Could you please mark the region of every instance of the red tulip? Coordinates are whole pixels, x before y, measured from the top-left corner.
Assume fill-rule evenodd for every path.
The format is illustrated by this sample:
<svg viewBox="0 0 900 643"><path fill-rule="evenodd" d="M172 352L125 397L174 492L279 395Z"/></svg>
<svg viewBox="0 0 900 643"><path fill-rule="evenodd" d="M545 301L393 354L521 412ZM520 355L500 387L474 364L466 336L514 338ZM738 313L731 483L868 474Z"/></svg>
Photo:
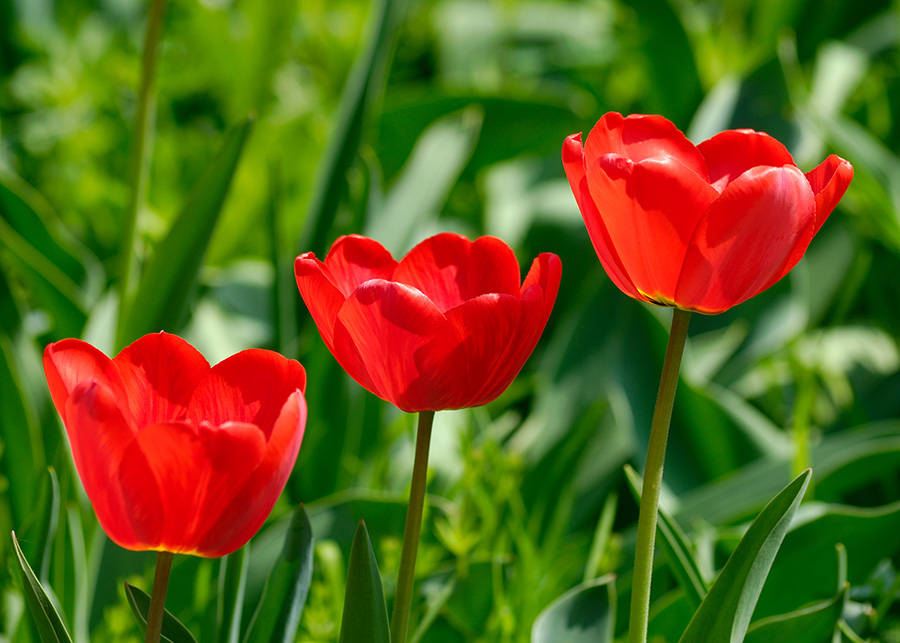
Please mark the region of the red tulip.
<svg viewBox="0 0 900 643"><path fill-rule="evenodd" d="M482 237L473 242L458 234L439 234L418 244L399 263L376 241L357 235L341 237L334 243L323 263L310 252L297 257L295 264L296 283L327 347L346 371L365 388L403 410L411 412L480 406L496 398L514 379L533 350L548 319L557 294L562 268L558 256L544 252L536 259L522 284L518 262L509 247L497 238Z"/></svg>
<svg viewBox="0 0 900 643"><path fill-rule="evenodd" d="M583 148L580 133L566 138L562 153L565 170L599 259L612 280L623 292L638 300L710 314L722 312L767 289L783 277L801 259L811 240L847 189L854 173L851 164L833 154L805 176L782 144L766 134L749 130L727 130L694 147L674 125L660 116L607 114L598 121Z"/></svg>
<svg viewBox="0 0 900 643"><path fill-rule="evenodd" d="M178 336L161 333L142 337L111 359L85 342L70 338L47 346L44 355L44 367L52 399L66 426L75 464L102 527L113 541L128 549L164 551L210 557L223 556L241 547L253 536L265 520L286 482L298 454L306 420L304 367L271 351L245 350L211 367L197 351Z"/></svg>

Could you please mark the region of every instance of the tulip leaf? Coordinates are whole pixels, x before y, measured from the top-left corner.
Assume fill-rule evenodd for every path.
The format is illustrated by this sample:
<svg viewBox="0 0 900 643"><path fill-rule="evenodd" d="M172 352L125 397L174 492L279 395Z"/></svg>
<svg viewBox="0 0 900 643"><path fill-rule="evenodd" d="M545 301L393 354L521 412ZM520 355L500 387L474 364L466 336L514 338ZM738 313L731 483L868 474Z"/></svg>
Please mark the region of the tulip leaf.
<svg viewBox="0 0 900 643"><path fill-rule="evenodd" d="M380 94L386 81L388 65L402 14L403 0L380 0L377 4L373 3L372 30L368 44L357 56L343 92L337 115L337 124L318 170L299 245L298 252L312 251L321 256L326 250L326 240L333 223L346 182L346 174L357 156L369 107Z"/></svg>
<svg viewBox="0 0 900 643"><path fill-rule="evenodd" d="M785 537L782 552L769 574L770 581L762 593L757 608L757 617L772 616L831 595L835 586L835 574L831 567L820 563L828 557L838 543L844 544L847 554L846 578L853 585L864 583L882 559L893 556L900 550L900 541L895 537L900 530L900 501L883 507L865 508L819 503L805 504L797 518L797 523Z"/></svg>
<svg viewBox="0 0 900 643"><path fill-rule="evenodd" d="M663 537L660 542L661 548L665 550L670 567L679 584L683 588L686 598L694 610L698 609L707 593L708 589L689 546L686 536L676 521L664 510L660 508L657 526L659 534ZM640 503L642 480L634 469L626 465L625 471L630 490L634 494L636 501Z"/></svg>
<svg viewBox="0 0 900 643"><path fill-rule="evenodd" d="M229 133L221 150L196 185L165 236L156 246L152 257L148 262L133 298L122 307L117 344L120 348L142 335L162 330L177 331L212 235L220 214L245 143L252 128L253 119L249 118Z"/></svg>
<svg viewBox="0 0 900 643"><path fill-rule="evenodd" d="M294 642L312 579L314 544L313 532L305 508L301 503L294 512L285 539L283 550L268 578L260 601L244 639L245 643Z"/></svg>
<svg viewBox="0 0 900 643"><path fill-rule="evenodd" d="M431 125L424 131L414 147L406 164L382 203L370 216L365 231L366 236L376 239L396 257L408 251L417 229L437 217L452 188L471 156L477 141L483 119L483 113L471 108L442 118Z"/></svg>
<svg viewBox="0 0 900 643"><path fill-rule="evenodd" d="M615 603L614 576L608 575L598 579L580 584L565 593L544 609L535 621L531 634L531 643L604 643L613 641L615 628Z"/></svg>
<svg viewBox="0 0 900 643"><path fill-rule="evenodd" d="M810 480L811 472L807 470L796 478L764 508L753 522L718 576L681 638L679 643L740 643L744 638L754 609L776 555Z"/></svg>
<svg viewBox="0 0 900 643"><path fill-rule="evenodd" d="M12 532L12 541L20 572L27 605L37 627L42 643L67 642L71 643L71 639L59 613L25 558L14 532Z"/></svg>
<svg viewBox="0 0 900 643"><path fill-rule="evenodd" d="M353 542L349 558L344 606L339 643L356 643L362 641L369 643L390 643L390 631L381 578L366 527L364 522L360 520Z"/></svg>
<svg viewBox="0 0 900 643"><path fill-rule="evenodd" d="M161 633L161 640L167 643L198 643L190 631L176 618L168 610L164 610L163 622ZM125 589L127 600L143 634L146 630L147 619L151 598L146 592L126 582Z"/></svg>
<svg viewBox="0 0 900 643"><path fill-rule="evenodd" d="M830 640L842 613L846 594L846 590L828 600L819 602L785 614L770 617L757 621L751 625L744 640L745 643L768 643L772 641L789 641L793 643L822 643Z"/></svg>
<svg viewBox="0 0 900 643"><path fill-rule="evenodd" d="M217 608L217 626L218 640L222 643L238 643L240 639L240 630L243 604L250 558L249 553L250 547L249 543L221 559L219 575L219 598Z"/></svg>

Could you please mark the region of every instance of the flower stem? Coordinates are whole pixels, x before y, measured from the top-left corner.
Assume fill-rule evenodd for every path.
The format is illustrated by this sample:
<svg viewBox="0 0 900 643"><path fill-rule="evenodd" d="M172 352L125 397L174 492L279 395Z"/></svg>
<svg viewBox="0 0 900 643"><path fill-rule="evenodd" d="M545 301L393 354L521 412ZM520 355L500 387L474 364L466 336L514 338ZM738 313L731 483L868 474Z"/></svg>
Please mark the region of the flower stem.
<svg viewBox="0 0 900 643"><path fill-rule="evenodd" d="M145 637L145 643L159 643L160 639L163 620L166 594L172 562L174 554L161 550L157 555L157 561L151 596L151 600L147 617L147 625Z"/></svg>
<svg viewBox="0 0 900 643"><path fill-rule="evenodd" d="M636 546L628 643L646 643L649 617L650 591L659 500L668 434L685 341L691 313L675 308L673 312L672 324L651 429L643 480Z"/></svg>
<svg viewBox="0 0 900 643"><path fill-rule="evenodd" d="M405 643L406 639L414 582L415 565L421 527L426 486L427 465L434 415L434 411L423 411L419 413L414 464L409 503L406 519L396 591L391 622L391 642L396 643Z"/></svg>
<svg viewBox="0 0 900 643"><path fill-rule="evenodd" d="M119 291L119 311L117 344L123 345L131 339L122 336L129 299L133 293L136 259L134 250L137 218L146 188L149 155L146 150L146 140L154 122L152 111L154 83L158 48L165 9L166 0L150 0L148 16L142 55L142 65L138 95L134 118L128 172L130 195L121 233Z"/></svg>

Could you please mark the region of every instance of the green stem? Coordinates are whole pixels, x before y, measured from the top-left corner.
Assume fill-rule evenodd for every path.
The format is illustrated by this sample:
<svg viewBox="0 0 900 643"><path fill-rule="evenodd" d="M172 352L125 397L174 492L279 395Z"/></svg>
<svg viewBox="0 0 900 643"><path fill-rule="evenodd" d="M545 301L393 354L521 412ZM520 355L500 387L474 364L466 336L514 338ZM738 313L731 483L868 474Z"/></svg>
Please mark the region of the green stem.
<svg viewBox="0 0 900 643"><path fill-rule="evenodd" d="M146 153L146 140L152 124L151 111L158 47L161 33L166 0L151 0L149 9L142 55L142 66L138 96L133 125L133 137L129 160L128 177L130 189L129 200L123 223L120 252L121 272L119 279L119 310L117 343L121 346L129 339L121 336L124 328L127 308L133 289L135 277L135 242L136 224L140 206L144 199L150 155Z"/></svg>
<svg viewBox="0 0 900 643"><path fill-rule="evenodd" d="M414 465L409 502L405 525L398 578L391 622L391 642L396 643L405 643L406 639L413 591L415 566L422 520L426 485L427 464L434 416L434 411L423 411L419 413Z"/></svg>
<svg viewBox="0 0 900 643"><path fill-rule="evenodd" d="M636 546L628 643L646 643L649 618L650 591L659 500L668 434L685 341L691 313L678 309L673 309L673 319L651 429L643 480Z"/></svg>
<svg viewBox="0 0 900 643"><path fill-rule="evenodd" d="M157 555L157 561L151 596L151 600L148 612L145 639L145 643L159 643L160 639L163 620L166 594L172 562L174 554L161 550Z"/></svg>

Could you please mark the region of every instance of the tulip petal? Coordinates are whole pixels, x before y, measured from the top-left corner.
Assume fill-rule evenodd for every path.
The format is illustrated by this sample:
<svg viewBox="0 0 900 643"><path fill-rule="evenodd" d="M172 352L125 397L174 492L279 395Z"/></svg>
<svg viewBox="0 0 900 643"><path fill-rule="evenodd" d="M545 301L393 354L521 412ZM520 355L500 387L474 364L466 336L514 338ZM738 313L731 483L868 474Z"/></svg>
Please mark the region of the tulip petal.
<svg viewBox="0 0 900 643"><path fill-rule="evenodd" d="M399 263L393 275L392 281L405 284L421 291L432 301L439 311L444 312L482 294L495 293L516 294L520 287L520 274L518 262L512 250L502 241L493 237L481 237L473 242L460 234L443 233L424 240L413 248Z"/></svg>
<svg viewBox="0 0 900 643"><path fill-rule="evenodd" d="M158 540L165 513L145 459L132 458L128 468L128 474L132 479L145 481L150 487L140 505L134 505L123 493L120 471L122 462L137 440L118 407L114 395L109 389L93 380L87 379L78 385L67 400L65 412L66 427L75 465L91 503L104 530L114 542L128 549L144 549L146 543Z"/></svg>
<svg viewBox="0 0 900 643"><path fill-rule="evenodd" d="M124 349L112 360L119 372L123 382L133 425L139 427L164 422L184 420L191 395L199 382L209 369L209 365L205 358L190 344L176 335L161 332L143 336Z"/></svg>
<svg viewBox="0 0 900 643"><path fill-rule="evenodd" d="M794 165L793 159L785 146L776 139L764 133L745 129L724 131L699 144L698 149L705 158L709 173L709 181L720 194L733 181L749 169L760 166L779 167L787 165Z"/></svg>
<svg viewBox="0 0 900 643"><path fill-rule="evenodd" d="M527 341L525 345L530 344L533 350L549 318L556 300L562 275L562 265L558 256L551 253L541 253L534 261L523 283L521 296L523 300L530 298L532 289L540 289L542 306L538 317L531 326L536 335L532 339Z"/></svg>
<svg viewBox="0 0 900 643"><path fill-rule="evenodd" d="M407 412L445 409L448 401L453 400L460 385L459 378L463 370L458 353L458 341L446 318L424 294L408 285L380 280L372 280L360 286L347 300L339 313L334 336L335 357L344 369L363 387Z"/></svg>
<svg viewBox="0 0 900 643"><path fill-rule="evenodd" d="M306 401L299 390L290 395L282 408L267 442L263 457L242 488L236 492L216 522L210 525L205 534L198 534L198 550L204 552L205 556L216 557L228 554L241 546L255 534L265 521L287 482L296 461L304 433L307 415Z"/></svg>
<svg viewBox="0 0 900 643"><path fill-rule="evenodd" d="M301 296L315 323L327 347L333 352L333 339L334 327L339 309L344 302L345 296L335 284L329 274L327 267L310 252L297 257L294 265L296 282Z"/></svg>
<svg viewBox="0 0 900 643"><path fill-rule="evenodd" d="M587 180L590 193L605 222L611 241L636 288L647 301L670 305L674 298L680 267L683 263L689 240L700 218L718 194L703 178L674 158L649 159L636 163L622 157L606 154L587 166Z"/></svg>
<svg viewBox="0 0 900 643"><path fill-rule="evenodd" d="M751 169L732 182L709 209L698 225L682 267L675 298L679 307L706 313L718 313L742 302L772 285L792 268L802 256L812 238L815 219L815 203L806 178L794 165L779 168L765 167Z"/></svg>
<svg viewBox="0 0 900 643"><path fill-rule="evenodd" d="M596 253L606 273L619 289L630 296L639 299L643 298L628 275L616 250L610 239L605 223L589 192L585 171L581 133L566 137L562 152L563 165L572 191Z"/></svg>
<svg viewBox="0 0 900 643"><path fill-rule="evenodd" d="M187 416L195 425L205 420L215 425L230 421L248 423L259 427L267 440L286 400L296 390L304 391L306 386L306 374L304 369L297 361L288 359L275 352L257 349L249 349L238 353L213 366L199 383L191 399Z"/></svg>
<svg viewBox="0 0 900 643"><path fill-rule="evenodd" d="M164 510L161 536L150 548L203 555L197 548L197 531L214 524L260 462L265 452L265 440L259 428L251 424L231 421L218 427L205 422L198 427L183 421L145 426L123 459L121 483L125 497L134 508L141 508L158 496ZM145 459L151 472L151 479L136 476L131 469L131 463Z"/></svg>
<svg viewBox="0 0 900 643"><path fill-rule="evenodd" d="M43 363L45 374L53 403L65 422L67 400L79 383L89 379L95 380L115 392L117 396L124 397L124 388L117 370L107 356L91 345L78 339L66 339L47 345L43 355Z"/></svg>
<svg viewBox="0 0 900 643"><path fill-rule="evenodd" d="M818 232L824 222L845 193L853 177L853 169L849 162L833 154L828 157L818 166L805 175L808 180L815 196L816 206L816 221L814 233Z"/></svg>
<svg viewBox="0 0 900 643"><path fill-rule="evenodd" d="M592 130L585 146L586 166L590 166L592 162L604 155L611 154L628 158L635 162L650 159L662 160L668 158L676 160L705 180L708 176L706 164L703 157L694 145L670 121L659 115L630 115L626 118L619 113L611 112L606 114L600 119Z"/></svg>
<svg viewBox="0 0 900 643"><path fill-rule="evenodd" d="M379 242L360 235L349 235L338 238L331 247L323 263L327 267L329 277L346 298L361 284L372 279L390 279L397 264L389 252Z"/></svg>

